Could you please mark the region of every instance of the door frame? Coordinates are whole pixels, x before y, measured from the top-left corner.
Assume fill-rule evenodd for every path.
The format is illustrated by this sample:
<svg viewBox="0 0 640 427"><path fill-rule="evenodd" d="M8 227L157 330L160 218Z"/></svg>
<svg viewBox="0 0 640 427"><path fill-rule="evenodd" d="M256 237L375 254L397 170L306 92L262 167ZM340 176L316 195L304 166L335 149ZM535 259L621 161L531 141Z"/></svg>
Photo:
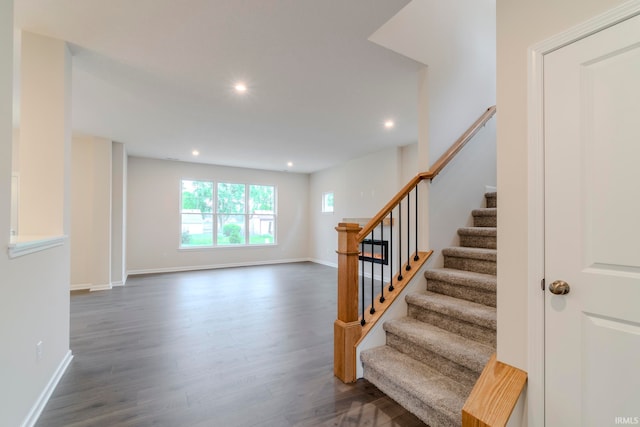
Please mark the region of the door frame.
<svg viewBox="0 0 640 427"><path fill-rule="evenodd" d="M544 340L545 303L544 292L541 292L541 281L544 277L544 208L545 204L544 183L544 56L565 46L640 14L640 0L631 0L528 48L528 86L527 91L528 107L528 153L528 245L527 297L528 303L528 360L527 415L529 427L544 426L545 419L544 370L545 355Z"/></svg>

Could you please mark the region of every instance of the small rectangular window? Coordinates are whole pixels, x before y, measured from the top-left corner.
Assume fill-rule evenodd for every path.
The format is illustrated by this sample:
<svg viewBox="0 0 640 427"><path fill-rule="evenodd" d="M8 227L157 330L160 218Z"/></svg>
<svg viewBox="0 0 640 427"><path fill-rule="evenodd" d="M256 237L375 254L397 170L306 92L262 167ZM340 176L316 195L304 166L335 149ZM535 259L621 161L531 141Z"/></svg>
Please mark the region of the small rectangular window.
<svg viewBox="0 0 640 427"><path fill-rule="evenodd" d="M322 210L323 214L325 212L329 213L334 211L334 193L332 192L324 192L322 196Z"/></svg>

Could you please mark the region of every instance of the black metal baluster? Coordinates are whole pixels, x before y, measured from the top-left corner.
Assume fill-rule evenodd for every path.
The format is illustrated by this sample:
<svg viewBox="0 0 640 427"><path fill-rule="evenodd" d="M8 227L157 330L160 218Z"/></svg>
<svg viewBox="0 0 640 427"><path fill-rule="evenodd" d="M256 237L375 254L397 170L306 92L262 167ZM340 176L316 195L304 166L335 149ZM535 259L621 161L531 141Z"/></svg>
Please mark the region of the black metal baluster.
<svg viewBox="0 0 640 427"><path fill-rule="evenodd" d="M387 257L387 254L385 254L384 237L384 217L380 225L380 238L381 246L380 244L381 256L381 296L379 300L380 303L384 303L385 299L384 294L384 263Z"/></svg>
<svg viewBox="0 0 640 427"><path fill-rule="evenodd" d="M410 223L411 225L410 218L410 193L408 193L407 196L407 260L406 271L407 271L411 270L410 259Z"/></svg>
<svg viewBox="0 0 640 427"><path fill-rule="evenodd" d="M375 263L374 250L374 244L375 240L374 229L371 233L371 245L370 243L371 251L371 256L370 260L371 268L371 306L370 313L372 316L375 312L374 302L375 302L374 286L375 282L374 277L374 267Z"/></svg>
<svg viewBox="0 0 640 427"><path fill-rule="evenodd" d="M419 260L418 249L418 187L416 184L415 191L415 252L414 261L418 261Z"/></svg>
<svg viewBox="0 0 640 427"><path fill-rule="evenodd" d="M361 266L360 270L361 280L361 313L362 311L361 325L364 326L366 322L365 319L365 314L364 316L365 308L364 306L365 302L365 291L364 268L364 258L365 257L361 256ZM361 242L361 255L364 255L364 242Z"/></svg>
<svg viewBox="0 0 640 427"><path fill-rule="evenodd" d="M390 270L390 282L388 290L391 292L394 290L393 281L393 274L394 276L393 269L393 246L394 248L393 239L393 208L390 213L390 246L389 250Z"/></svg>
<svg viewBox="0 0 640 427"><path fill-rule="evenodd" d="M398 282L403 280L402 271L402 240L401 235L402 237L401 221L402 223L401 205L402 201L400 201L398 205L398 212L399 210L398 217L399 229L398 236L399 242L398 247L399 261L398 266L399 264L399 273L397 278Z"/></svg>

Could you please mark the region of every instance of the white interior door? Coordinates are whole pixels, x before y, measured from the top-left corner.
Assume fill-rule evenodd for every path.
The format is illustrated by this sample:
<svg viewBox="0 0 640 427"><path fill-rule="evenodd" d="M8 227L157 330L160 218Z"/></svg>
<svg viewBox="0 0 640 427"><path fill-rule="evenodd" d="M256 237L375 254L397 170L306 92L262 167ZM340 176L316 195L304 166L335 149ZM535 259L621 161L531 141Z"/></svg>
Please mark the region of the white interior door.
<svg viewBox="0 0 640 427"><path fill-rule="evenodd" d="M545 421L547 426L612 426L622 424L640 424L640 16L636 16L544 56L545 240ZM571 289L567 295L555 295L550 290L552 282L560 280L567 282Z"/></svg>

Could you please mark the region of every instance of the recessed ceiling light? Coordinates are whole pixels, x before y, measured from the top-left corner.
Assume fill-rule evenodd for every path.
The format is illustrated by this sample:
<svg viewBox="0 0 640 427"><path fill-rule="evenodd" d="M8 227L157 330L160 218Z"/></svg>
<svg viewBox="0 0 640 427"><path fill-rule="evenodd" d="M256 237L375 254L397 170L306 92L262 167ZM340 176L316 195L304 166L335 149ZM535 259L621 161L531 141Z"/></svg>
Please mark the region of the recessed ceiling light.
<svg viewBox="0 0 640 427"><path fill-rule="evenodd" d="M247 87L245 83L239 82L234 86L234 87L237 92L240 93L244 93L247 91Z"/></svg>
<svg viewBox="0 0 640 427"><path fill-rule="evenodd" d="M200 154L198 150L193 150L192 153L193 156L199 156L199 154Z"/></svg>
<svg viewBox="0 0 640 427"><path fill-rule="evenodd" d="M395 125L394 121L392 120L387 120L384 122L384 126L386 129L390 129L394 127Z"/></svg>
<svg viewBox="0 0 640 427"><path fill-rule="evenodd" d="M292 167L293 165L293 163L289 161L287 164L288 167Z"/></svg>

